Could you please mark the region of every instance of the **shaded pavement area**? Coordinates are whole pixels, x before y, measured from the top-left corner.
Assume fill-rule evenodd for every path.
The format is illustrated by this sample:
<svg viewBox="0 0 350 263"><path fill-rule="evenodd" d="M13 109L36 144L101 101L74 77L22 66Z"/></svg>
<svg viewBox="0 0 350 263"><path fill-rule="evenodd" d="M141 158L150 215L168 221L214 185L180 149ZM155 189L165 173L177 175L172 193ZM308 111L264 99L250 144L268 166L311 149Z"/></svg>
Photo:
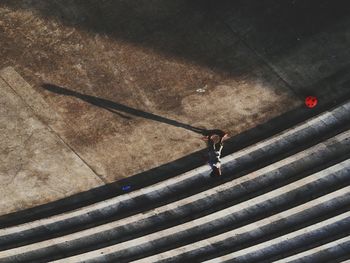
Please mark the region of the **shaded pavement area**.
<svg viewBox="0 0 350 263"><path fill-rule="evenodd" d="M319 97L320 109L329 103L336 103L349 88L350 54L348 47L350 43L348 8L345 1L307 1L295 0L279 2L273 1L160 1L28 1L5 0L0 2L0 67L12 66L31 85L25 89L12 71L3 73L2 77L17 93L43 124L60 138L105 185L153 170L142 181L154 182L152 177L165 178L195 167L205 164L205 158L192 154L206 148L200 136L209 130L222 129L234 136L276 117L301 107L305 95L315 95ZM44 203L35 196L28 207ZM68 196L74 192L62 190L60 197ZM156 170L171 163L171 169ZM49 197L44 202L58 199L57 195ZM3 172L2 176L12 178L12 173Z"/></svg>

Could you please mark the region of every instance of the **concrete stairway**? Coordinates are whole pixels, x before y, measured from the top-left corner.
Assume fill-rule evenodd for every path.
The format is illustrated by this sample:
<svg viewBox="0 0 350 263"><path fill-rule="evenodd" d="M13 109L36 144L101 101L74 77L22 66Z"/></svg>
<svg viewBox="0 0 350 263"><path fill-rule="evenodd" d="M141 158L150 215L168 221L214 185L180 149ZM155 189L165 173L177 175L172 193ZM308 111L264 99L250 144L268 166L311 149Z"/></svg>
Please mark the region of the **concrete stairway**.
<svg viewBox="0 0 350 263"><path fill-rule="evenodd" d="M209 167L203 166L178 176L144 188L72 211L16 226L0 229L0 262L196 262L347 262L350 256L350 101L274 136L223 158L224 177L215 179L209 177Z"/></svg>

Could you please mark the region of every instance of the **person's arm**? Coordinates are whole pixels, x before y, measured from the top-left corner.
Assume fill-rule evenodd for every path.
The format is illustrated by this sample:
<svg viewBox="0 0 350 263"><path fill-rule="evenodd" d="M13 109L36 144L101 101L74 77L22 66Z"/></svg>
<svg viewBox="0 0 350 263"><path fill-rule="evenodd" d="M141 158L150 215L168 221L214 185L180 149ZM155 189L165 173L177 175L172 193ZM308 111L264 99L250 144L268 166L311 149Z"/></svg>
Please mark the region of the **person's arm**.
<svg viewBox="0 0 350 263"><path fill-rule="evenodd" d="M224 141L229 138L229 135L226 133L221 137L220 144L223 145L223 141Z"/></svg>

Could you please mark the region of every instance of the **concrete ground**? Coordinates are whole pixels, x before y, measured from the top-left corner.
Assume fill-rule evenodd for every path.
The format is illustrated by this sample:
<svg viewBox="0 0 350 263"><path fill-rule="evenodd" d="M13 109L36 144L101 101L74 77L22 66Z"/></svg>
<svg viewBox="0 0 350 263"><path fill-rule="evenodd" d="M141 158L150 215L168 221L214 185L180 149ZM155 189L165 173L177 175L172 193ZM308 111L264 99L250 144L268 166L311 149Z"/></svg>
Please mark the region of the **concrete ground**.
<svg viewBox="0 0 350 263"><path fill-rule="evenodd" d="M0 125L1 135L0 140L1 152L0 175L1 183L0 188L1 196L0 203L1 213L23 209L35 205L38 201L45 202L60 198L65 195L87 190L103 183L83 161L53 132L37 118L29 107L24 102L4 80L0 78L0 88L1 92L0 103Z"/></svg>
<svg viewBox="0 0 350 263"><path fill-rule="evenodd" d="M1 94L7 92L1 103L1 154L6 161L2 163L0 172L2 188L12 192L20 188L31 194L15 196L2 191L1 215L41 204L127 177L175 160L205 147L200 138L204 130L219 128L235 135L299 106L306 95L314 94L324 99L347 89L350 55L348 48L350 41L348 10L345 1L336 4L329 1L286 1L282 3L254 1L147 1L22 1L7 0L0 2L0 63L2 83ZM27 142L22 138L29 137L34 129L39 129L41 134ZM26 175L16 177L19 166ZM21 131L13 132L14 120ZM36 125L28 123L30 117ZM41 153L36 149L49 149ZM32 166L25 166L29 159Z"/></svg>

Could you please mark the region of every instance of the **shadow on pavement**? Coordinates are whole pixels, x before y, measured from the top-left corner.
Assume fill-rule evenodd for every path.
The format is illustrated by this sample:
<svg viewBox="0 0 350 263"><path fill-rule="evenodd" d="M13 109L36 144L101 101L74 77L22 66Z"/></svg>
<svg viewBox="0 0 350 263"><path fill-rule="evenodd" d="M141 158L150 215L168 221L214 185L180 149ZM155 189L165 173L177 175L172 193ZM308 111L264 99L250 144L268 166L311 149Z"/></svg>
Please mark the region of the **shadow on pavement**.
<svg viewBox="0 0 350 263"><path fill-rule="evenodd" d="M238 62L232 60L236 51L232 48L238 36L249 37L252 42L259 43L258 49L273 55L289 52L298 44L298 37L307 38L330 26L348 15L348 1L312 0L308 1L296 0L279 1L243 0L234 1L222 0L156 0L118 1L107 0L69 1L60 0L54 1L29 1L3 0L0 5L16 9L23 9L37 12L45 18L57 20L68 26L79 28L93 33L104 34L114 39L133 43L167 55L180 58L234 75L242 73L234 69ZM125 193L122 188L130 185L130 191L138 189L178 175L205 164L202 156L207 152L203 150L150 170L131 176L122 180L53 202L7 215L0 216L0 228L15 225L50 216L81 207ZM313 110L307 109L303 106L279 116L255 128L230 138L225 144L223 156L267 138L331 107L350 98L349 94L343 94L336 99L320 105ZM70 95L130 119L124 113L165 123L203 134L208 130L198 128L110 101L86 95L50 84L45 84L44 88L56 93ZM226 19L238 21L239 31L233 33L225 23ZM331 87L334 80L331 76L327 81ZM348 72L340 72L340 78ZM236 16L229 16L232 12Z"/></svg>
<svg viewBox="0 0 350 263"><path fill-rule="evenodd" d="M72 210L120 195L124 193L145 187L178 175L206 164L206 162L203 157L206 156L206 150L201 150L171 162L152 169L129 177L113 183L95 188L88 191L76 194L60 200L21 211L0 216L0 228L12 226ZM269 121L254 128L232 137L225 142L225 146L223 150L223 156L225 156L262 140L268 138L305 120L350 99L350 89L346 94L342 93L336 98L325 103L320 103L316 108L308 109L303 105L293 110L274 118ZM274 162L276 160L268 160L268 162L258 164L254 169L260 168ZM302 145L301 148L307 148L309 145ZM72 91L66 90L67 93Z"/></svg>
<svg viewBox="0 0 350 263"><path fill-rule="evenodd" d="M255 49L276 55L280 53L287 53L296 46L300 44L299 38L307 38L330 26L348 15L348 1L311 0L307 1L299 0L273 1L247 0L230 1L226 0L159 0L115 1L109 0L67 1L63 0L51 1L26 1L4 0L0 5L11 8L28 10L39 13L42 17L56 20L67 26L84 30L90 32L108 36L114 39L128 42L157 51L166 55L185 59L192 62L235 75L241 73L236 70L237 66L233 55L237 52L232 45L240 38L247 38L258 45ZM225 22L233 20L239 29L234 33Z"/></svg>
<svg viewBox="0 0 350 263"><path fill-rule="evenodd" d="M85 95L78 92L61 87L51 84L43 84L42 87L46 90L59 94L75 97L80 99L91 104L105 109L113 113L120 115L119 111L139 117L149 119L155 121L164 123L189 130L201 134L206 135L209 131L205 129L199 128L173 120L157 115L140 110L124 105L108 100L88 95ZM124 118L130 118L130 117L123 115Z"/></svg>

